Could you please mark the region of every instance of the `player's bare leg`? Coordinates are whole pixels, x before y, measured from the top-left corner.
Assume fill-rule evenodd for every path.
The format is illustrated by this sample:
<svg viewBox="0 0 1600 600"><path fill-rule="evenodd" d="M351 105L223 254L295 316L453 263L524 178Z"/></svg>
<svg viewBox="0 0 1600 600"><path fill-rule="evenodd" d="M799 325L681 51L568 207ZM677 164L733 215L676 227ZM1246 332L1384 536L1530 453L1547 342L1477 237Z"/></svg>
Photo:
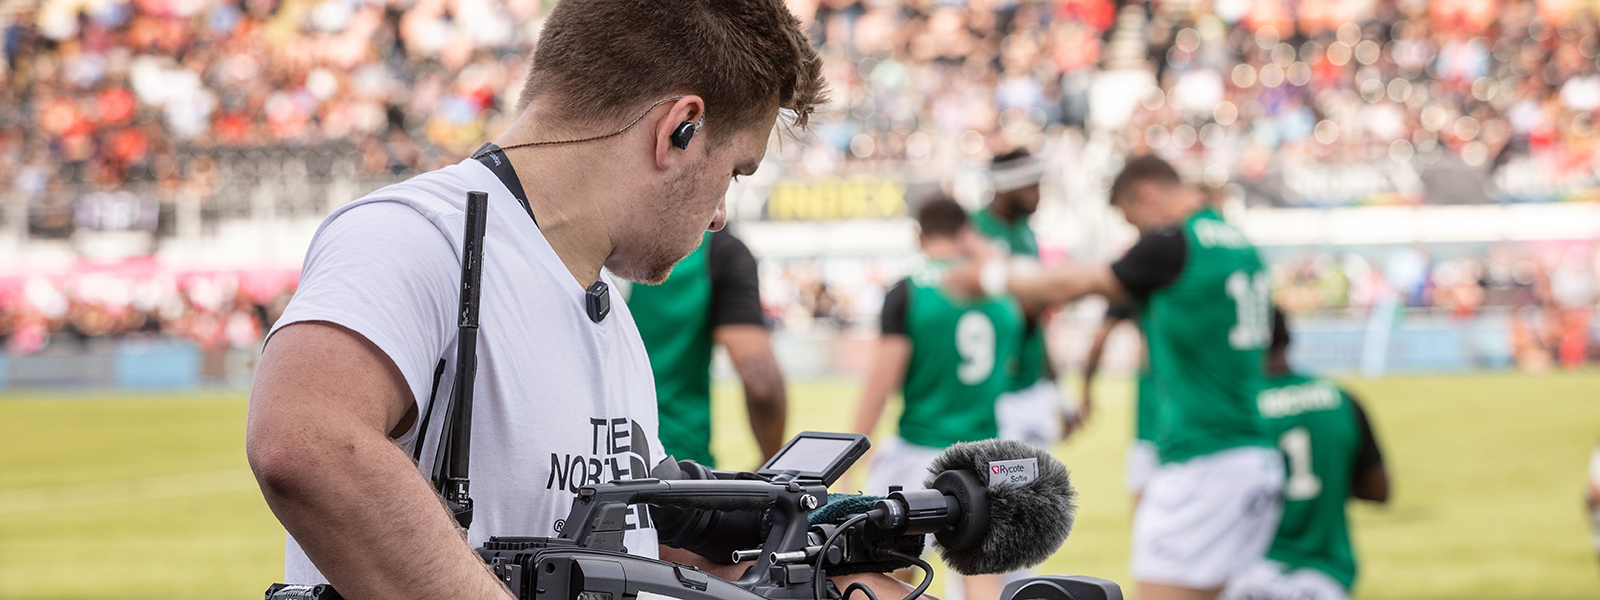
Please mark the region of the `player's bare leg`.
<svg viewBox="0 0 1600 600"><path fill-rule="evenodd" d="M1598 556L1600 553L1600 447L1597 447L1592 454L1585 489L1585 497L1588 513L1593 529L1593 544Z"/></svg>
<svg viewBox="0 0 1600 600"><path fill-rule="evenodd" d="M1176 586L1146 582L1136 582L1136 597L1140 600L1215 600L1220 594L1222 587L1206 590L1199 590Z"/></svg>
<svg viewBox="0 0 1600 600"><path fill-rule="evenodd" d="M999 600L1005 581L1003 575L997 574L963 576L965 600Z"/></svg>

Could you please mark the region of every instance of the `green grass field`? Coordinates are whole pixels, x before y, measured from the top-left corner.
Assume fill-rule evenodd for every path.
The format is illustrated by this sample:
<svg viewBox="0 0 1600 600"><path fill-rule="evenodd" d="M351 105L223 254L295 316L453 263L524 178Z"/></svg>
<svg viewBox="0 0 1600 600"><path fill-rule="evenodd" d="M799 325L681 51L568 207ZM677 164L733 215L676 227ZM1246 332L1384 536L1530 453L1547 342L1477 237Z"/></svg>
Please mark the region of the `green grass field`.
<svg viewBox="0 0 1600 600"><path fill-rule="evenodd" d="M245 404L241 396L45 398L0 394L0 598L255 598L281 575L283 533L255 490L241 451ZM1356 594L1359 598L1552 599L1600 597L1600 567L1591 548L1580 493L1588 456L1600 434L1600 373L1534 376L1495 374L1449 377L1396 377L1347 383L1366 403L1384 447L1397 492L1390 506L1354 508L1355 535L1365 570ZM1107 380L1093 424L1058 450L1080 489L1081 511L1073 537L1041 571L1095 575L1126 584L1130 501L1121 484L1122 454L1129 429L1127 382ZM793 386L791 429L838 430L848 426L857 382L821 381ZM727 468L753 467L756 457L736 391L725 385L717 393L717 449Z"/></svg>

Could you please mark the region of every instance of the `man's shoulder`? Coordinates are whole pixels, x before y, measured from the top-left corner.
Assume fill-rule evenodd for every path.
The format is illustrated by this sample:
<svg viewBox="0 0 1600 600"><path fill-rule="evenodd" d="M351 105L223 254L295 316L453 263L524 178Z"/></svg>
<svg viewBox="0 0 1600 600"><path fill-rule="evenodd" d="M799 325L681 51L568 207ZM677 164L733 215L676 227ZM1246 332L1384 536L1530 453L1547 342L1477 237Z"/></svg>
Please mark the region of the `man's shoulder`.
<svg viewBox="0 0 1600 600"><path fill-rule="evenodd" d="M484 182L471 171L471 165L463 163L445 167L417 175L403 181L383 187L364 196L335 212L333 216L337 216L340 212L375 202L390 202L408 206L431 220L460 218L464 215L466 194L470 191L488 191Z"/></svg>
<svg viewBox="0 0 1600 600"><path fill-rule="evenodd" d="M341 237L346 230L361 225L381 228L395 236L418 235L430 228L436 230L454 245L465 217L466 192L485 188L484 182L469 170L469 165L457 164L424 173L373 191L336 209L325 218L313 239L313 246Z"/></svg>

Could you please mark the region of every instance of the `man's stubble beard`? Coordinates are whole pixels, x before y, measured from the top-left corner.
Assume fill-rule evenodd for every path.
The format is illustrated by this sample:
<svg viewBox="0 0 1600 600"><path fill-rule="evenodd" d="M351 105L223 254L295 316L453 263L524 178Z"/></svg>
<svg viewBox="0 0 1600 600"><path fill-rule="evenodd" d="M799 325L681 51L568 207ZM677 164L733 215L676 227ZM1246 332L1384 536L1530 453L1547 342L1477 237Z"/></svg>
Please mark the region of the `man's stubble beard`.
<svg viewBox="0 0 1600 600"><path fill-rule="evenodd" d="M677 238L672 234L690 228L684 220L694 218L684 214L687 201L694 196L694 183L704 169L699 168L689 170L665 184L661 194L648 202L653 214L640 216L656 220L656 226L645 228L646 233L633 254L635 258L623 264L606 266L616 275L639 284L656 285L666 280L675 265L698 247L700 237L710 220L701 225L692 245L685 245L685 240Z"/></svg>

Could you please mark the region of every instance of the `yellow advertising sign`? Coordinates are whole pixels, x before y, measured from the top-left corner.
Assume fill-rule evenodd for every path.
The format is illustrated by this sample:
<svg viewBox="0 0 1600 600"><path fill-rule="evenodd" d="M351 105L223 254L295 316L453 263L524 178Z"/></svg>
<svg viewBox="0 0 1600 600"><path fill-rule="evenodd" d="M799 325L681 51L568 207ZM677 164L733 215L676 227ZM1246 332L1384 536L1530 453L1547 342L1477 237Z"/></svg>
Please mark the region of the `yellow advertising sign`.
<svg viewBox="0 0 1600 600"><path fill-rule="evenodd" d="M770 188L766 208L766 219L775 221L790 220L826 220L881 219L904 216L908 212L905 198L907 185L904 181L889 180L867 176L847 178L831 178L808 182L789 181L776 183Z"/></svg>

